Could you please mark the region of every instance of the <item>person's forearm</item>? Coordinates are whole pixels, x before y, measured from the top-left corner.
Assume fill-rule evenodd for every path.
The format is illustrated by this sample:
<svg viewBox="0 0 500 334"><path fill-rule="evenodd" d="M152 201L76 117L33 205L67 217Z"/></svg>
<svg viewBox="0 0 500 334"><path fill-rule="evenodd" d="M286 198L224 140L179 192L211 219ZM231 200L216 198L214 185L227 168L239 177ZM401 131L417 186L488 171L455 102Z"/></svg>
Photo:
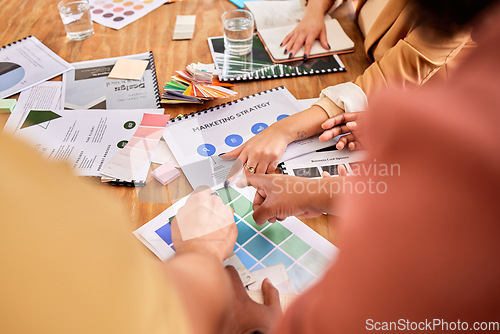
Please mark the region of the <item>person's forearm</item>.
<svg viewBox="0 0 500 334"><path fill-rule="evenodd" d="M274 130L286 137L289 143L297 140L301 140L313 136L322 132L321 124L328 119L328 115L320 106L313 106L303 111L285 118L271 125Z"/></svg>
<svg viewBox="0 0 500 334"><path fill-rule="evenodd" d="M336 211L336 203L339 203L344 195L342 183L344 181L344 177L327 177L320 179L311 179L307 189L308 189L308 196L306 197L308 202L306 210L307 209L313 212L320 212L330 214L334 214Z"/></svg>
<svg viewBox="0 0 500 334"><path fill-rule="evenodd" d="M177 254L170 260L165 263L165 267L169 276L174 283L179 296L183 304L194 333L217 333L221 324L229 309L229 305L231 289L226 288L231 284L223 268L222 264L216 257L209 254L202 254L194 252Z"/></svg>
<svg viewBox="0 0 500 334"><path fill-rule="evenodd" d="M323 17L331 6L333 5L333 1L331 0L308 0L306 8L306 15L311 15Z"/></svg>

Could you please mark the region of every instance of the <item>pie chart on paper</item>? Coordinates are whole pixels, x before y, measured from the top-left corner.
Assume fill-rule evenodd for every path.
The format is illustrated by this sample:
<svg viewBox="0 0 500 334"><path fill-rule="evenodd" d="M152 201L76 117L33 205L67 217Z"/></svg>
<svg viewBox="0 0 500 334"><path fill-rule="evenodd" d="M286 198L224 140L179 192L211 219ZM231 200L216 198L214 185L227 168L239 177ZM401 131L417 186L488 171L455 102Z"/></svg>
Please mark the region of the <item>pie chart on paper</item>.
<svg viewBox="0 0 500 334"><path fill-rule="evenodd" d="M9 62L0 62L0 92L4 91L13 87L17 84L23 79L25 75L25 71L23 67L17 64Z"/></svg>

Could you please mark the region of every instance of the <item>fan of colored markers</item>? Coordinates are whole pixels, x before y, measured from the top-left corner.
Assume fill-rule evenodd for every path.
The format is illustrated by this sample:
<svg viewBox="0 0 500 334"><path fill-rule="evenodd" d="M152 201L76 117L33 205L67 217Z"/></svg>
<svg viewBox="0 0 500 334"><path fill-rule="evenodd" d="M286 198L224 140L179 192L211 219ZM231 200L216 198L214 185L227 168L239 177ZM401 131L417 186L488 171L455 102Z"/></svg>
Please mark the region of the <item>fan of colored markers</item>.
<svg viewBox="0 0 500 334"><path fill-rule="evenodd" d="M194 63L187 66L185 70L180 71L176 71L176 75L172 76L170 81L164 84L165 93L163 93L161 102L167 104L192 103L196 103L200 104L207 100L211 100L217 98L225 98L233 96L238 93L226 87L233 87L234 85L226 83L220 83L214 75L215 68L213 64L208 64Z"/></svg>

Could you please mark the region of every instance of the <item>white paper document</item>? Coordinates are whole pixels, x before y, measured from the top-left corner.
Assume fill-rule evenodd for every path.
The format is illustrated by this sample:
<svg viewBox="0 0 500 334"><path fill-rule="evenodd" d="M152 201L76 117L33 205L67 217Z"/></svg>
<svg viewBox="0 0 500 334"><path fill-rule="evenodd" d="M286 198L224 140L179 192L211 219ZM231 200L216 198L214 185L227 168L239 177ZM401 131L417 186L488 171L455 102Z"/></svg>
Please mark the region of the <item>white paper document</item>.
<svg viewBox="0 0 500 334"><path fill-rule="evenodd" d="M129 182L138 182L146 181L147 173L149 169L152 157L160 140L165 127L169 119L170 115L144 113L141 123L135 130L135 132L124 148L117 153L101 170L101 174L110 177Z"/></svg>
<svg viewBox="0 0 500 334"><path fill-rule="evenodd" d="M290 92L282 86L278 88L263 92L228 103L221 106L191 114L180 119L172 119L165 129L164 138L193 188L203 185L211 187L224 181L235 161L224 161L219 155L233 150L275 122L303 110ZM286 160L335 144L337 137L327 142L320 142L317 136L303 140L291 143L287 148L281 160Z"/></svg>
<svg viewBox="0 0 500 334"><path fill-rule="evenodd" d="M253 13L255 20L257 30L266 47L274 61L289 61L289 54L284 52L286 48L280 44L290 32L294 29L304 16L307 8L301 4L299 0L293 0L291 1L253 1L245 2L245 6ZM314 41L308 57L336 53L351 51L354 49L354 43L346 34L337 20L325 14L324 21L327 34L328 43L332 49L324 49L318 40ZM301 59L304 55L304 49L302 46L295 54L293 59Z"/></svg>
<svg viewBox="0 0 500 334"><path fill-rule="evenodd" d="M313 152L282 162L278 167L282 172L282 173L295 176L311 178L321 178L322 172L326 171L332 176L338 175L338 165L345 165L349 174L352 170L349 163L362 161L365 157L365 152L361 151L351 151L346 148L340 151L335 149L335 147L330 147L332 148L323 149L318 152Z"/></svg>
<svg viewBox="0 0 500 334"><path fill-rule="evenodd" d="M165 139L161 139L159 142L157 147L151 159L151 162L156 163L161 165L165 163L168 163L177 168L181 168L172 153L170 149L164 140Z"/></svg>
<svg viewBox="0 0 500 334"><path fill-rule="evenodd" d="M278 290L280 294L295 294L295 292L287 274L285 265L283 263L279 263L262 269L256 270L252 272L255 282L248 286L249 290L256 291L261 291L262 284L265 279L269 279L273 286Z"/></svg>
<svg viewBox="0 0 500 334"><path fill-rule="evenodd" d="M45 81L72 69L73 67L43 44L34 35L7 45L0 49L0 98L7 97Z"/></svg>
<svg viewBox="0 0 500 334"><path fill-rule="evenodd" d="M238 273L242 282L244 286L255 283L255 278L253 273L252 273L246 268L238 257L238 256L234 254L224 261L223 264L225 266L233 266Z"/></svg>
<svg viewBox="0 0 500 334"><path fill-rule="evenodd" d="M156 74L154 59L152 52L144 53L119 57L93 60L73 63L74 69L63 75L64 87L64 109L138 109L161 108L160 99ZM140 60L149 61L146 69L139 80L115 79L107 78L119 59Z"/></svg>
<svg viewBox="0 0 500 334"><path fill-rule="evenodd" d="M62 81L49 81L35 86L24 91L19 95L18 101L3 130L14 133L19 129L26 118L28 113L32 110L58 110L62 109Z"/></svg>
<svg viewBox="0 0 500 334"><path fill-rule="evenodd" d="M30 143L48 159L55 161L65 161L71 164L77 174L84 176L100 176L101 170L110 160L116 154L126 145L141 122L144 113L162 113L164 110L148 109L140 110L30 110L22 121L15 135Z"/></svg>

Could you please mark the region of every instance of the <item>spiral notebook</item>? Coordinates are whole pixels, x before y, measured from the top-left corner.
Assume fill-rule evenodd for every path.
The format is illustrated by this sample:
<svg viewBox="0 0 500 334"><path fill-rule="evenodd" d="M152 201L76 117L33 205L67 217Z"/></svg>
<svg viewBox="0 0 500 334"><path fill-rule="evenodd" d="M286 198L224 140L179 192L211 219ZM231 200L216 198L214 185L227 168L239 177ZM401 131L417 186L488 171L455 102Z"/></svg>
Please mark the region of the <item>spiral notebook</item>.
<svg viewBox="0 0 500 334"><path fill-rule="evenodd" d="M196 112L183 117L170 120L164 132L164 138L187 178L193 188L203 185L211 187L221 183L225 180L234 162L221 159L219 155L233 150L252 137L265 129L270 125L303 109L295 98L285 87L281 86L214 107ZM316 137L291 143L283 155L283 161L334 144L330 142L321 142Z"/></svg>
<svg viewBox="0 0 500 334"><path fill-rule="evenodd" d="M13 95L72 69L72 66L52 51L34 36L30 36L1 47L0 52L0 98L4 98Z"/></svg>
<svg viewBox="0 0 500 334"><path fill-rule="evenodd" d="M219 78L220 81L240 81L259 80L292 77L340 72L345 72L346 68L338 55L333 55L310 59L306 61L300 60L289 62L282 64L274 63L258 35L254 33L252 52L247 55L241 56L235 56L225 53L223 37L212 37L208 38L208 43L215 66L220 71Z"/></svg>
<svg viewBox="0 0 500 334"><path fill-rule="evenodd" d="M161 108L161 99L158 84L153 53L153 51L143 53L111 58L93 60L73 63L74 69L64 74L63 79L65 83L64 94L64 109L140 109ZM113 79L107 78L118 59L130 59L147 60L149 63L140 80Z"/></svg>

